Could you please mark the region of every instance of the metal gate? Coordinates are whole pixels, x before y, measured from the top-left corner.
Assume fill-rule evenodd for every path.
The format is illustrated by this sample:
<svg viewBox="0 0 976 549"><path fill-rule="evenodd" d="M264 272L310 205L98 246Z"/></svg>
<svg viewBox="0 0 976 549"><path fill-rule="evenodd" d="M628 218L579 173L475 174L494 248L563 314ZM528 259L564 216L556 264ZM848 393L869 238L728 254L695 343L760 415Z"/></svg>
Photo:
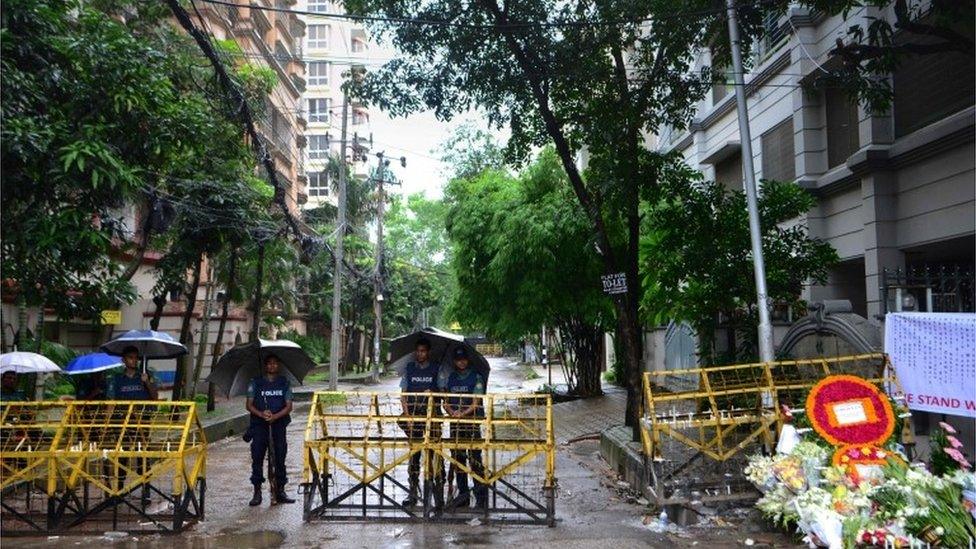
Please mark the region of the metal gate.
<svg viewBox="0 0 976 549"><path fill-rule="evenodd" d="M469 395L483 404L484 416L460 419L443 416L441 401L451 395L426 393L408 396L426 404L426 416L403 416L400 393L315 393L309 416L303 451L304 520L468 521L476 517L486 521L543 524L551 526L555 524L555 452L550 395L507 394ZM447 500L461 473L487 487L488 508L435 512L433 492L443 488ZM409 494L408 471L411 456L419 456L422 488L418 506L404 506L401 501ZM483 470L472 465L472 453L480 453ZM459 437L464 430L477 436Z"/></svg>
<svg viewBox="0 0 976 549"><path fill-rule="evenodd" d="M85 533L112 530L132 532L177 532L204 517L206 442L193 402L164 403L152 401L99 402L68 401L64 402L7 402L0 407L0 462L2 468L0 514L3 535L44 532Z"/></svg>
<svg viewBox="0 0 976 549"><path fill-rule="evenodd" d="M866 354L862 355L709 367L683 370L646 372L644 376L644 412L641 424L642 442L649 484L660 504L683 503L690 501L719 501L754 497L757 493L742 475L749 454L763 450L770 451L784 419L778 412L781 403L798 412L803 409L805 396L818 381L831 374L854 374L884 387L889 394L900 396L901 392L886 354ZM675 374L697 379L697 388L673 392L664 388L664 379ZM911 437L910 430L902 436Z"/></svg>

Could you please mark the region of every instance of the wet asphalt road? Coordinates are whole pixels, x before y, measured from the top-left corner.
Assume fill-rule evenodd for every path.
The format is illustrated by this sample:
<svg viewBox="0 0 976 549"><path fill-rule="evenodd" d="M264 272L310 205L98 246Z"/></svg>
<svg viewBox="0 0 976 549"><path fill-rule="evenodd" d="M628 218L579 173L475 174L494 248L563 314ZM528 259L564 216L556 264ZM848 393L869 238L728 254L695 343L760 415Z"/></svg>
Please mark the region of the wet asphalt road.
<svg viewBox="0 0 976 549"><path fill-rule="evenodd" d="M45 537L4 539L3 547L89 547L94 546L208 549L212 548L349 547L433 548L467 546L516 547L586 547L622 549L633 547L741 547L747 537L754 538L758 546L789 546L782 537L758 533L746 534L742 527L685 530L680 535L656 533L644 526L642 520L648 510L625 500L614 488L615 479L599 456L599 443L593 440L558 446L557 473L559 489L556 505L558 523L555 527L535 526L395 523L363 522L303 522L300 499L295 492L301 473L301 461L298 451L302 446L306 415L300 413L289 426L288 493L300 501L290 505L268 506L266 494L263 506L252 508L247 505L252 493L249 483L250 460L248 444L236 437L211 444L208 452L206 520L177 536L155 535L112 540L99 536L63 536L52 539ZM493 370L489 391L516 391L523 385L524 373L517 365L498 359L492 359ZM370 390L393 390L396 380L386 380L382 387L371 386ZM574 421L573 415L555 413L556 421Z"/></svg>

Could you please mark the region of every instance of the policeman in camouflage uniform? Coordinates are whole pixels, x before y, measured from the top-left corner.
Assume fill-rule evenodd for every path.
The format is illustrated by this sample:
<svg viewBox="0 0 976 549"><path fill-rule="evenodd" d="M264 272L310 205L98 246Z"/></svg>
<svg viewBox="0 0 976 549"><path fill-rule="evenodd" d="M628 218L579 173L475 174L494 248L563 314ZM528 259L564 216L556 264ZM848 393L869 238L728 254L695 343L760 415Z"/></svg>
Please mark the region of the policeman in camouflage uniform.
<svg viewBox="0 0 976 549"><path fill-rule="evenodd" d="M482 399L478 398L464 397L459 395L485 395L485 382L482 376L469 367L469 359L467 349L458 346L453 352L454 370L447 378L444 384L444 391L458 395L449 397L444 408L451 418L466 419L483 418L485 413ZM467 465L475 475L483 476L484 472L481 451L477 449L459 449L452 451L453 458L463 466ZM482 441L480 424L452 422L450 429L452 441ZM448 505L449 510L470 505L470 491L467 480L467 473L458 467L456 475L458 493ZM477 509L486 509L488 501L487 494L487 486L472 478Z"/></svg>

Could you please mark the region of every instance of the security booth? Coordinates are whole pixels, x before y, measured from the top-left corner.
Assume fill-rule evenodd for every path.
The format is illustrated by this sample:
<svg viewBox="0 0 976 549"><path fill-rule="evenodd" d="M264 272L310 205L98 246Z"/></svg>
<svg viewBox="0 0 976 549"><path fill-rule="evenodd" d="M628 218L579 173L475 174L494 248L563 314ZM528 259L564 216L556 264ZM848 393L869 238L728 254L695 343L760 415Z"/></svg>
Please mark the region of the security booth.
<svg viewBox="0 0 976 549"><path fill-rule="evenodd" d="M100 533L108 530L135 533L164 533L179 532L204 517L206 454L206 440L193 402L123 401L62 401L58 402L8 402L0 406L0 491L0 514L2 535L50 533Z"/></svg>
<svg viewBox="0 0 976 549"><path fill-rule="evenodd" d="M516 394L464 395L479 401L484 413L462 419L443 416L441 401L458 396L445 393L354 393L319 392L314 395L304 439L302 486L305 520L472 521L528 523L555 526L555 451L550 395ZM486 506L439 510L435 506L434 490L442 490L446 500L461 488L457 485L466 477L479 489L487 490ZM411 492L407 484L409 461L413 455L420 454L423 485L418 505L406 506L401 501ZM426 404L426 415L402 415L401 397L419 399Z"/></svg>

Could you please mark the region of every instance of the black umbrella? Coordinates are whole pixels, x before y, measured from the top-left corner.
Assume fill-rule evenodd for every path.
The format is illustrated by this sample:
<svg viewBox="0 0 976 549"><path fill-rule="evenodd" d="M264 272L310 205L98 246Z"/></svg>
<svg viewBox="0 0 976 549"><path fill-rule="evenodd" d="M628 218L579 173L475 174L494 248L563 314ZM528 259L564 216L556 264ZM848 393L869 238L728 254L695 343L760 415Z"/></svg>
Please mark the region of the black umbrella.
<svg viewBox="0 0 976 549"><path fill-rule="evenodd" d="M469 365L487 382L490 371L490 366L486 358L465 340L464 336L441 330L432 327L428 327L414 332L393 338L390 346L392 365L398 374L402 375L406 366L413 358L416 341L422 337L431 342L429 361L439 367L439 376L444 377L449 374L453 367L453 353L455 349L461 347L467 349Z"/></svg>
<svg viewBox="0 0 976 549"><path fill-rule="evenodd" d="M270 354L277 356L282 366L282 373L292 385L300 385L309 371L315 367L315 363L298 344L287 340L261 340L235 346L221 356L213 370L207 378L208 382L220 387L226 396L244 395L251 380L263 374L264 359Z"/></svg>

